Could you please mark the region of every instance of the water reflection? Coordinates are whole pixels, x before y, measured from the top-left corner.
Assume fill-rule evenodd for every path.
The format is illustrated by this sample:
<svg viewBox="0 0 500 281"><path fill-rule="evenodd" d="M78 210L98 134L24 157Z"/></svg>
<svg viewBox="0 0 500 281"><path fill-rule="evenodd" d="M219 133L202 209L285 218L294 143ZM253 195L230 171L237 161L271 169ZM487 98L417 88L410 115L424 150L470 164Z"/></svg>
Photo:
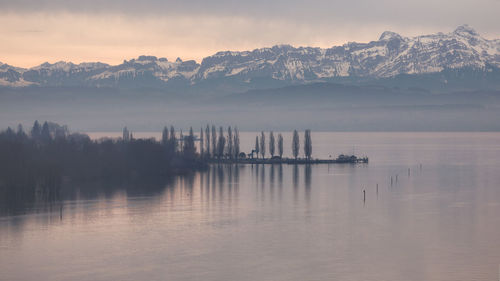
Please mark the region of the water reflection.
<svg viewBox="0 0 500 281"><path fill-rule="evenodd" d="M305 196L306 201L309 205L311 198L311 165L308 164L304 166L304 178Z"/></svg>
<svg viewBox="0 0 500 281"><path fill-rule="evenodd" d="M298 165L293 165L293 175L292 173L293 179L293 186L294 202L298 203L298 194L299 180L299 176Z"/></svg>
<svg viewBox="0 0 500 281"><path fill-rule="evenodd" d="M214 165L205 171L177 177L161 182L143 180L132 183L61 183L60 200L48 201L40 211L0 218L0 280L78 280L98 279L103 275L112 280L280 280L493 280L498 274L500 222L499 136L486 146L451 148L447 138L438 146L423 145L417 153L407 152L410 146L398 144L390 134L386 144L372 147L373 161L366 165ZM376 137L359 138L367 142L366 147L378 141ZM390 176L398 175L398 181L390 191ZM418 170L419 162L424 162L423 173ZM363 189L366 189L366 201L363 207ZM413 170L407 178L407 167Z"/></svg>

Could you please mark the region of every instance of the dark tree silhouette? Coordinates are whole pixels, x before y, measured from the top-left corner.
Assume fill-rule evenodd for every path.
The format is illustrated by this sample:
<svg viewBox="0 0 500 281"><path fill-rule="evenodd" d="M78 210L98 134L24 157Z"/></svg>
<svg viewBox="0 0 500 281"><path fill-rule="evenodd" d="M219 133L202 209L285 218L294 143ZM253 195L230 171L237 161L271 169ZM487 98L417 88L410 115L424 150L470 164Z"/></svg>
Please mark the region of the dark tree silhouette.
<svg viewBox="0 0 500 281"><path fill-rule="evenodd" d="M20 135L24 134L24 132L22 124L18 124L17 130L17 134Z"/></svg>
<svg viewBox="0 0 500 281"><path fill-rule="evenodd" d="M283 138L281 132L278 136L278 153L280 158L282 158L283 154Z"/></svg>
<svg viewBox="0 0 500 281"><path fill-rule="evenodd" d="M205 130L205 146L207 157L210 157L210 147L211 149L210 142L210 128L208 124L207 123Z"/></svg>
<svg viewBox="0 0 500 281"><path fill-rule="evenodd" d="M212 142L212 157L217 157L217 134L215 125L212 125L212 136L211 134Z"/></svg>
<svg viewBox="0 0 500 281"><path fill-rule="evenodd" d="M37 119L34 123L34 124L31 131L31 136L34 140L38 140L40 139L41 131L41 127Z"/></svg>
<svg viewBox="0 0 500 281"><path fill-rule="evenodd" d="M233 143L234 147L234 158L238 159L240 152L240 143L239 132L237 127L235 127L234 130L234 139Z"/></svg>
<svg viewBox="0 0 500 281"><path fill-rule="evenodd" d="M127 128L128 127L124 127L123 129L122 136L123 141L128 142L130 139L130 134Z"/></svg>
<svg viewBox="0 0 500 281"><path fill-rule="evenodd" d="M196 154L196 149L194 139L194 135L192 127L190 127L189 134L189 135L184 138L183 147L183 153L185 158L190 160L195 158Z"/></svg>
<svg viewBox="0 0 500 281"><path fill-rule="evenodd" d="M65 127L49 122L45 122L42 129L37 121L31 130L32 136L27 136L20 127L17 133L10 128L0 133L0 213L5 208L47 198L57 199L60 193L63 177L73 181L93 181L100 180L121 182L139 178L141 182L154 178L166 177L178 173L183 173L204 167L204 163L198 157L194 144L194 136L192 130L184 143L184 153L176 153L175 131L172 127L168 142L151 139L104 139L93 141L87 135L75 133L67 133Z"/></svg>
<svg viewBox="0 0 500 281"><path fill-rule="evenodd" d="M306 131L305 129L304 140L304 153L307 160L311 160L312 152L312 147L311 132L308 128Z"/></svg>
<svg viewBox="0 0 500 281"><path fill-rule="evenodd" d="M258 159L260 148L259 150L260 145L259 144L259 140L258 136L256 136L255 143L254 152L255 150L256 156Z"/></svg>
<svg viewBox="0 0 500 281"><path fill-rule="evenodd" d="M169 132L167 127L166 125L163 129L162 134L162 143L163 145L167 145L169 140Z"/></svg>
<svg viewBox="0 0 500 281"><path fill-rule="evenodd" d="M275 139L273 131L271 131L270 134L269 147L269 151L271 155L271 158L274 157L275 149Z"/></svg>
<svg viewBox="0 0 500 281"><path fill-rule="evenodd" d="M170 128L170 146L169 151L171 156L177 152L178 144L176 137L175 129L172 125Z"/></svg>
<svg viewBox="0 0 500 281"><path fill-rule="evenodd" d="M265 135L263 131L261 131L260 144L260 152L263 159L265 159L266 149Z"/></svg>
<svg viewBox="0 0 500 281"><path fill-rule="evenodd" d="M231 126L229 126L228 129L227 146L227 153L230 159L231 158L232 160L233 156L233 135Z"/></svg>
<svg viewBox="0 0 500 281"><path fill-rule="evenodd" d="M181 153L183 152L184 146L184 139L185 141L182 129L180 129L179 136L179 146L178 146Z"/></svg>
<svg viewBox="0 0 500 281"><path fill-rule="evenodd" d="M293 134L292 143L292 149L293 155L295 159L296 160L299 154L300 145L299 142L299 136L297 130L294 130Z"/></svg>
<svg viewBox="0 0 500 281"><path fill-rule="evenodd" d="M200 148L200 155L203 159L204 155L205 157L204 152L204 134L203 127L201 127L200 130L200 137L199 141L200 145L199 144Z"/></svg>
<svg viewBox="0 0 500 281"><path fill-rule="evenodd" d="M219 129L219 133L217 145L217 155L218 159L222 159L224 155L226 140L224 136L224 133L222 125Z"/></svg>

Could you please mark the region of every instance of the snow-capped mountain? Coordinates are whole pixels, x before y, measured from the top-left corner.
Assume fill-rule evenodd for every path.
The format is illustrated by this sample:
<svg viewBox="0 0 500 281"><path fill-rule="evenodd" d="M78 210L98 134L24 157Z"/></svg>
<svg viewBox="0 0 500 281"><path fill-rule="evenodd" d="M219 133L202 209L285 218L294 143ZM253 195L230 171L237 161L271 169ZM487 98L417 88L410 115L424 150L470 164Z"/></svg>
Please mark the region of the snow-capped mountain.
<svg viewBox="0 0 500 281"><path fill-rule="evenodd" d="M100 87L167 87L171 85L191 86L205 82L234 82L251 84L256 81L269 80L293 84L326 80L338 77L358 77L387 78L402 74L425 74L438 72L448 69L461 69L465 68L483 71L493 68L500 68L500 40L489 40L482 37L473 29L467 25L457 27L455 31L446 34L442 33L412 37L405 37L390 31L383 32L379 40L366 43L350 43L329 48L297 47L286 45L279 45L269 48L262 48L251 51L235 52L226 51L204 58L200 64L194 61L183 61L179 58L174 62L152 56L141 56L114 66L102 63L88 63L74 64L69 62L46 63L29 69L17 68L0 62L0 86L16 87L25 86L77 86Z"/></svg>

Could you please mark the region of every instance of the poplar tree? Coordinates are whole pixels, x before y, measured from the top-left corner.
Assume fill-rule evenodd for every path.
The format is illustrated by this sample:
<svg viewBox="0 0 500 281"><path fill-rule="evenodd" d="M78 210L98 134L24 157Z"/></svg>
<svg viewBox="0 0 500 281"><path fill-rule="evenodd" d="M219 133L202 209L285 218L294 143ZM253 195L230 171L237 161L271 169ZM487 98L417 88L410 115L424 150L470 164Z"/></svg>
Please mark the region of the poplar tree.
<svg viewBox="0 0 500 281"><path fill-rule="evenodd" d="M200 148L200 157L204 158L204 134L203 127L201 127L200 130L200 137L199 141L200 145L199 144Z"/></svg>
<svg viewBox="0 0 500 281"><path fill-rule="evenodd" d="M233 135L231 126L229 126L228 129L227 147L227 151L230 158L233 158Z"/></svg>
<svg viewBox="0 0 500 281"><path fill-rule="evenodd" d="M239 158L240 148L239 130L238 129L236 126L234 129L234 139L233 143L234 147L234 156L237 160Z"/></svg>
<svg viewBox="0 0 500 281"><path fill-rule="evenodd" d="M225 144L226 140L224 136L223 128L222 125L219 129L219 133L217 145L217 154L219 159L221 159L224 155Z"/></svg>
<svg viewBox="0 0 500 281"><path fill-rule="evenodd" d="M183 152L184 156L188 159L193 159L195 156L196 150L194 140L194 133L192 127L191 128L190 126L189 135L184 138L183 145Z"/></svg>
<svg viewBox="0 0 500 281"><path fill-rule="evenodd" d="M254 150L256 154L256 155L258 159L259 153L259 149L260 151L259 146L259 139L257 135L255 141L255 146Z"/></svg>
<svg viewBox="0 0 500 281"><path fill-rule="evenodd" d="M180 133L179 140L179 149L182 154L184 147L184 138L182 129L181 128L179 135Z"/></svg>
<svg viewBox="0 0 500 281"><path fill-rule="evenodd" d="M210 147L211 149L210 142L210 128L208 124L207 123L205 130L205 147L207 156L210 157Z"/></svg>
<svg viewBox="0 0 500 281"><path fill-rule="evenodd" d="M217 135L216 128L213 124L212 126L212 136L211 134L212 142L212 156L215 157L217 156Z"/></svg>
<svg viewBox="0 0 500 281"><path fill-rule="evenodd" d="M177 151L178 145L176 137L175 130L173 126L171 126L170 129L170 149L172 153L178 152Z"/></svg>
<svg viewBox="0 0 500 281"><path fill-rule="evenodd" d="M292 143L292 149L293 155L296 161L299 154L300 145L299 142L299 136L297 130L294 130L293 134Z"/></svg>
<svg viewBox="0 0 500 281"><path fill-rule="evenodd" d="M308 128L306 131L305 129L304 140L304 153L307 160L309 160L311 159L312 151L312 147L311 132Z"/></svg>
<svg viewBox="0 0 500 281"><path fill-rule="evenodd" d="M278 153L281 160L283 153L283 138L281 134L281 132L278 136Z"/></svg>
<svg viewBox="0 0 500 281"><path fill-rule="evenodd" d="M167 145L169 140L169 132L167 126L164 126L162 133L162 143L163 145Z"/></svg>
<svg viewBox="0 0 500 281"><path fill-rule="evenodd" d="M265 135L263 131L261 131L260 146L260 152L263 159L265 158L266 150L266 148Z"/></svg>
<svg viewBox="0 0 500 281"><path fill-rule="evenodd" d="M271 155L271 158L274 157L275 149L275 139L273 131L271 131L270 134L269 147L269 151Z"/></svg>

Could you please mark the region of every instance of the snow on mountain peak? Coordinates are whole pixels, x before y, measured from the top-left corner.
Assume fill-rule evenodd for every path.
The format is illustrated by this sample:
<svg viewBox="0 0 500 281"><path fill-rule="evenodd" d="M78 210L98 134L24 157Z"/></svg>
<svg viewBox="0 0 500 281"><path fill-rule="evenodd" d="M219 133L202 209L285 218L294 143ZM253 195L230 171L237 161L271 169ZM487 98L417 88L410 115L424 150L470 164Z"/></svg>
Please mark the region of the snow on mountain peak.
<svg viewBox="0 0 500 281"><path fill-rule="evenodd" d="M271 47L255 49L251 51L222 51L204 58L200 64L194 61L183 61L179 58L172 62L164 58L142 55L135 59L126 60L121 64L112 66L100 63L83 63L76 65L69 62L46 63L30 69L22 69L0 64L0 69L5 73L0 78L0 85L20 86L29 83L43 85L121 86L131 87L143 85L163 87L172 81L176 85L193 85L207 80L232 79L249 83L263 78L298 83L314 81L336 77L390 77L400 74L420 74L438 72L444 69L470 67L483 70L488 65L500 68L500 40L489 40L481 37L474 29L467 25L461 25L450 33L439 33L414 37L403 37L397 33L389 31L383 32L378 40L365 43L352 42L329 48L295 47L288 45L276 45Z"/></svg>
<svg viewBox="0 0 500 281"><path fill-rule="evenodd" d="M399 39L403 38L397 33L390 31L384 31L381 35L378 41L389 40L393 38L397 38Z"/></svg>

